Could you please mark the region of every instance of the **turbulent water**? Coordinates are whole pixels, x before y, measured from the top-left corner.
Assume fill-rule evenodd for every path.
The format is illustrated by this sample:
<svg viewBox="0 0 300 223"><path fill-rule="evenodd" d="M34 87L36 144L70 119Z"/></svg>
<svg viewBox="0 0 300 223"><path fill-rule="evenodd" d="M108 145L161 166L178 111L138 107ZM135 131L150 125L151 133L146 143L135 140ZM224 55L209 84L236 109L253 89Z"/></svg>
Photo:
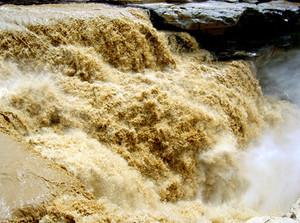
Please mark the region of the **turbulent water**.
<svg viewBox="0 0 300 223"><path fill-rule="evenodd" d="M285 146L290 135L284 130L287 125L298 138L297 122L289 121L291 116L298 120L298 108L290 103L276 98L263 96L253 64L245 61L215 62L209 52L199 49L196 41L186 33L160 32L153 28L146 13L136 9L111 7L99 4L71 4L65 5L30 6L0 6L0 131L19 141L25 146L16 145L5 137L1 138L0 164L0 219L16 222L27 221L58 222L243 222L254 216L264 214L282 214L296 201L300 194L297 188L300 178L293 168L297 168L298 145ZM28 192L19 192L18 184L24 184ZM288 173L295 173L288 182L283 179ZM273 196L286 191L288 186L289 193L285 196ZM24 171L23 178L15 177ZM271 183L274 190L267 190ZM290 152L294 158L290 160Z"/></svg>

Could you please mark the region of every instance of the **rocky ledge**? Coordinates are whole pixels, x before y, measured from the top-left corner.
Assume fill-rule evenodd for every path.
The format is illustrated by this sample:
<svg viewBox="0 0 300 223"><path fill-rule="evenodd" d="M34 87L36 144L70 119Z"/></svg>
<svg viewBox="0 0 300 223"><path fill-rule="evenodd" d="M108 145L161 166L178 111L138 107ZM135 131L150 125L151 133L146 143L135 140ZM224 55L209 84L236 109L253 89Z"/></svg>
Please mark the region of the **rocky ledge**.
<svg viewBox="0 0 300 223"><path fill-rule="evenodd" d="M258 4L248 3L233 3L217 1L208 1L206 2L196 2L184 4L161 3L145 4L138 6L147 9L151 12L152 18L157 25L164 26L164 28L175 28L188 31L200 31L218 35L218 34L222 34L229 29L243 24L252 25L267 24L271 25L290 26L300 21L300 3L295 3L279 1L275 1Z"/></svg>
<svg viewBox="0 0 300 223"><path fill-rule="evenodd" d="M220 1L216 1L196 2L184 4L160 3L132 5L132 6L139 7L149 10L153 24L159 29L176 30L181 30L189 32L196 36L202 46L217 53L221 57L234 57L255 56L258 49L267 46L286 47L293 46L299 42L300 18L300 3L281 1L274 1L261 3L255 0L252 2L238 2L232 3Z"/></svg>

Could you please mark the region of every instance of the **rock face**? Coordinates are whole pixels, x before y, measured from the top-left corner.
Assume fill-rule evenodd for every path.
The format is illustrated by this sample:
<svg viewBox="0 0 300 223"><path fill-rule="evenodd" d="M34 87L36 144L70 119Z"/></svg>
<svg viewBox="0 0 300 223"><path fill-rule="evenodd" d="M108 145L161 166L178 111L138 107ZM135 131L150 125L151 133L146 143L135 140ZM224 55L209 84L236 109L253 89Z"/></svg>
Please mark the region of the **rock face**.
<svg viewBox="0 0 300 223"><path fill-rule="evenodd" d="M221 56L224 52L229 51L231 56L235 54L238 57L256 55L251 53L251 49L258 48L268 45L285 46L293 45L299 38L298 32L300 25L300 4L283 1L275 1L258 4L246 3L233 3L218 1L203 2L183 4L170 4L162 3L138 5L138 6L149 10L151 15L152 21L156 27L162 29L181 30L188 31L198 38L199 42L207 48L216 52Z"/></svg>
<svg viewBox="0 0 300 223"><path fill-rule="evenodd" d="M299 4L297 4L286 2L273 2L258 4L259 5L248 3L232 3L216 1L209 1L207 2L191 3L182 5L168 4L149 4L140 6L150 10L155 23L167 27L171 28L171 27L189 31L202 31L214 34L218 34L222 33L228 29L240 25L241 23L252 22L248 25L259 25L255 22L274 24L287 26L288 25L294 25L299 19L300 11Z"/></svg>

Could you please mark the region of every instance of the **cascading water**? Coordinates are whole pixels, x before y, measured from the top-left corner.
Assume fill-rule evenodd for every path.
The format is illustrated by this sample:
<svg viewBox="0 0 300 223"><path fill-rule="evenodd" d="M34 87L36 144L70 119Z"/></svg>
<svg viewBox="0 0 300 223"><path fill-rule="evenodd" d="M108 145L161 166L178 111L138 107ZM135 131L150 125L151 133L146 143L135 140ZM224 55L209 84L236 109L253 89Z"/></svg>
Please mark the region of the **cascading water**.
<svg viewBox="0 0 300 223"><path fill-rule="evenodd" d="M4 195L0 200L0 219L8 218L12 221L73 222L243 222L258 214L283 214L299 198L297 164L298 107L279 98L264 95L257 79L252 63L243 61L215 62L209 52L199 49L196 41L186 33L159 32L153 28L146 13L136 9L114 7L98 4L28 6L2 6L0 26L0 128L3 133L17 139L28 147L18 151L10 150L11 157L30 157L24 164L31 165L31 156L37 156L37 162L32 164L41 167L41 171L59 171L50 181L47 172L40 177L41 185L46 184L47 192L37 192L44 195L45 199L39 200L15 195L16 205L8 204L8 200ZM67 174L73 182L69 189L59 174ZM8 183L1 178L1 188L8 188ZM46 159L50 166L42 166L40 159ZM0 154L7 149L2 139ZM265 74L272 73L273 65L266 68ZM21 166L9 166L16 171ZM26 168L26 174L34 171ZM285 192L285 196L277 196ZM176 41L180 37L183 41Z"/></svg>

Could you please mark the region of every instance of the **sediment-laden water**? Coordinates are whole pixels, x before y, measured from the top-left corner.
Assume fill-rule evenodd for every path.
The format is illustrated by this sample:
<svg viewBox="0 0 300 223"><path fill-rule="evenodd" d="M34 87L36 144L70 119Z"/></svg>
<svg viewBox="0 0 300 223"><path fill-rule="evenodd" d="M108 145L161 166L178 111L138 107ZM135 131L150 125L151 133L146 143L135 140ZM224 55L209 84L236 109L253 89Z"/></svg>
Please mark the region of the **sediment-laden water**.
<svg viewBox="0 0 300 223"><path fill-rule="evenodd" d="M199 48L197 42L187 33L158 32L151 24L146 13L136 9L114 7L98 4L69 4L65 5L25 6L0 6L0 129L6 136L1 136L0 163L0 219L13 221L70 222L244 222L254 216L285 213L300 195L298 174L293 171L297 166L297 122L299 113L296 105L276 97L264 96L256 75L256 69L252 63L244 61L216 62L210 53ZM285 181L285 173L295 173L291 181ZM269 190L264 180L272 183L274 190ZM278 196L284 190L290 191L286 197ZM291 131L294 135L293 141L286 139ZM295 144L284 149L287 144L284 139ZM293 164L291 169L283 168L289 163ZM21 142L16 144L8 136Z"/></svg>

